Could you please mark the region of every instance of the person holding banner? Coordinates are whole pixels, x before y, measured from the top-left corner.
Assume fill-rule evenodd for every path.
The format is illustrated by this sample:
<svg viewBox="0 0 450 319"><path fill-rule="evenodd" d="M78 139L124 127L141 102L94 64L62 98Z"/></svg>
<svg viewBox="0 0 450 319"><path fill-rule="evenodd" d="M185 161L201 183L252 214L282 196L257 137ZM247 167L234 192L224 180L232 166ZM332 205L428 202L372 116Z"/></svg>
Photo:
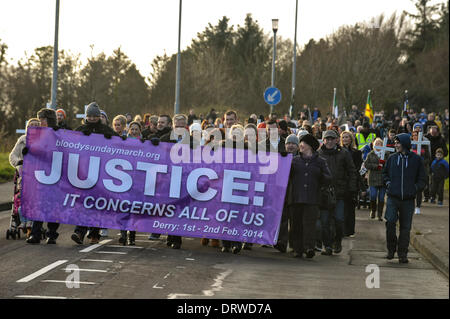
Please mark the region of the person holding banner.
<svg viewBox="0 0 450 319"><path fill-rule="evenodd" d="M91 102L86 109L85 120L85 124L82 125L75 129L75 131L79 131L88 136L93 133L99 134L103 134L105 138L109 139L113 136L119 136L113 129L106 125L102 124L101 119L101 112L99 107L96 102ZM88 227L80 225L75 228L74 232L71 236L72 240L81 245L87 232ZM100 237L99 231L100 229L95 227L91 227L88 237L91 239L90 244L98 244Z"/></svg>
<svg viewBox="0 0 450 319"><path fill-rule="evenodd" d="M52 109L43 108L37 112L37 117L40 122L40 126L45 127L50 127L54 129L58 129L57 125L57 121L56 112ZM33 221L33 224L30 236L26 242L30 244L38 244L40 243L43 221ZM59 226L59 223L48 222L47 225L48 229L47 236L47 244L56 244L56 240L60 234L56 233ZM28 150L25 146L23 154L26 155Z"/></svg>
<svg viewBox="0 0 450 319"><path fill-rule="evenodd" d="M383 220L382 218L384 206L386 189L383 180L383 176L382 171L385 163L389 156L389 152L386 153L384 161L382 158L382 150L378 150L374 147L374 148L368 155L364 163L365 168L369 171L369 175L370 201L370 205L371 209L370 218L375 220L375 215L377 214L379 222ZM379 138L375 139L374 146L383 146L383 141Z"/></svg>
<svg viewBox="0 0 450 319"><path fill-rule="evenodd" d="M308 259L315 256L314 248L315 244L315 226L319 213L320 190L322 186L327 186L331 183L332 177L327 164L326 160L320 157L317 151L320 145L313 135L309 134L305 134L300 138L299 151L298 155L294 157L291 166L291 171L287 193L287 201L292 221L293 256L301 259L304 253Z"/></svg>

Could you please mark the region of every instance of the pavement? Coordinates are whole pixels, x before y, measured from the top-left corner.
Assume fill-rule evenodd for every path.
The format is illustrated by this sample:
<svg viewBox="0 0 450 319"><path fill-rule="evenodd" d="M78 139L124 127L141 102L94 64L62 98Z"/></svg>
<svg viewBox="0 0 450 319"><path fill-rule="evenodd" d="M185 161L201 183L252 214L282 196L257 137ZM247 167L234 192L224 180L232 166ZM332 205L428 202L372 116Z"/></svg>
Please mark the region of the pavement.
<svg viewBox="0 0 450 319"><path fill-rule="evenodd" d="M9 224L9 211L0 212L0 270L0 298L39 298L47 296L70 298L165 298L182 300L204 298L224 299L243 298L348 299L449 298L448 274L449 244L448 197L441 208L424 202L421 215L414 215L408 264L400 265L397 259L386 261L385 227L383 222L368 219L369 211L364 209L356 211L356 238L344 238L343 249L340 255L326 256L316 255L312 260L292 258L273 249L255 245L251 251L241 251L240 255L224 254L214 248L201 246L199 238L183 238L183 246L179 251L166 247L164 240L148 241L148 234L139 233L136 248L118 245L119 231L110 229L108 238L99 246L77 245L70 240L74 225L60 225L58 245L26 245L23 238L16 240L6 240L3 235ZM64 284L67 280L67 269L76 266L81 269L81 289L70 289ZM380 278L380 289L368 289L369 266L379 266ZM13 184L0 185L0 202L9 200L12 196ZM9 269L15 269L12 275Z"/></svg>

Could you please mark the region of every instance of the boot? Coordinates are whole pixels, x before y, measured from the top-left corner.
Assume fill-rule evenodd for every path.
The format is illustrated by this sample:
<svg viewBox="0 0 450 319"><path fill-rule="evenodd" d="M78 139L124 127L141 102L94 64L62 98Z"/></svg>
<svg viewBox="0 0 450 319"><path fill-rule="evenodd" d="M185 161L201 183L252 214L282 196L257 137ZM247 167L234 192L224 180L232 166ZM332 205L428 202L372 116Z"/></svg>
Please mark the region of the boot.
<svg viewBox="0 0 450 319"><path fill-rule="evenodd" d="M127 241L127 231L125 230L121 230L121 237L119 239L119 243L120 243L125 246Z"/></svg>
<svg viewBox="0 0 450 319"><path fill-rule="evenodd" d="M383 214L384 202L378 202L377 211L378 219L379 221L383 221L383 217L382 219Z"/></svg>
<svg viewBox="0 0 450 319"><path fill-rule="evenodd" d="M201 245L203 246L207 246L209 242L209 239L207 238L202 238L201 241Z"/></svg>
<svg viewBox="0 0 450 319"><path fill-rule="evenodd" d="M370 205L371 209L370 217L371 219L375 219L375 215L377 210L377 205L376 201L370 201Z"/></svg>
<svg viewBox="0 0 450 319"><path fill-rule="evenodd" d="M27 239L30 238L32 229L31 227L27 227L26 230L26 237Z"/></svg>
<svg viewBox="0 0 450 319"><path fill-rule="evenodd" d="M129 234L128 244L131 246L134 246L135 244L135 238L136 232L134 231L130 231Z"/></svg>

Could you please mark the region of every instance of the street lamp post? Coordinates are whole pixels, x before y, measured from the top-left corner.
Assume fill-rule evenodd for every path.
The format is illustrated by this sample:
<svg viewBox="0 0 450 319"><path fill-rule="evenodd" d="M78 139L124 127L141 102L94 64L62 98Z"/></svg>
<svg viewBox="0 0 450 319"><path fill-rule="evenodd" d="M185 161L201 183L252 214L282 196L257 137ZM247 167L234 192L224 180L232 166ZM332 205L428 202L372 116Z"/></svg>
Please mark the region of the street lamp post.
<svg viewBox="0 0 450 319"><path fill-rule="evenodd" d="M275 69L276 49L276 35L278 28L278 19L272 19L272 27L274 35L273 40L273 54L272 69L271 86L274 87L275 87ZM274 105L271 105L271 113L273 113L274 107Z"/></svg>
<svg viewBox="0 0 450 319"><path fill-rule="evenodd" d="M298 0L296 0L296 4L295 25L294 40L293 59L292 78L292 82L291 103L290 115L292 118L293 114L293 110L295 101L295 96L296 76L296 55L297 35L297 25L298 5Z"/></svg>
<svg viewBox="0 0 450 319"><path fill-rule="evenodd" d="M175 96L174 115L180 113L179 97L180 95L180 68L181 60L180 47L181 27L182 6L182 0L179 0L179 19L178 40L178 48L176 70L176 83Z"/></svg>
<svg viewBox="0 0 450 319"><path fill-rule="evenodd" d="M52 85L51 94L51 107L52 109L56 109L57 90L58 70L58 40L59 18L59 8L60 0L56 0L55 26L54 48L53 67Z"/></svg>

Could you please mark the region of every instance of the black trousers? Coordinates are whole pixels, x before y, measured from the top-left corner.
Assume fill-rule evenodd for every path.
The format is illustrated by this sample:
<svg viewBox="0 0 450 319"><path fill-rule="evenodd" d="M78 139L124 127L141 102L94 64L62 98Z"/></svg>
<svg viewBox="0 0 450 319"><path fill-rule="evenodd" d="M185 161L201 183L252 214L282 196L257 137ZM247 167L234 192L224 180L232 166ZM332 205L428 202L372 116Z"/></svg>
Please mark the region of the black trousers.
<svg viewBox="0 0 450 319"><path fill-rule="evenodd" d="M290 216L291 212L286 204L284 206L280 223L278 239L277 243L281 244L287 247L288 242L288 240L290 245L292 248L293 243L292 238L292 217Z"/></svg>
<svg viewBox="0 0 450 319"><path fill-rule="evenodd" d="M344 201L344 236L348 236L356 234L355 233L355 212L356 204L354 200L350 198L346 198Z"/></svg>
<svg viewBox="0 0 450 319"><path fill-rule="evenodd" d="M48 229L46 235L49 239L53 239L56 240L60 234L56 232L60 224L58 223L54 223L49 222L47 225ZM42 235L42 228L43 222L41 221L33 221L33 224L31 234L33 237L38 238L40 239Z"/></svg>
<svg viewBox="0 0 450 319"><path fill-rule="evenodd" d="M81 236L83 239L89 228L89 234L88 238L95 238L100 239L101 237L99 233L100 229L101 228L94 227L80 226L76 226L75 230L73 231L81 235Z"/></svg>
<svg viewBox="0 0 450 319"><path fill-rule="evenodd" d="M302 253L308 250L314 249L315 245L316 237L316 223L319 213L319 209L317 205L301 204L296 204L289 207L291 213L290 215L292 219L293 247L294 251L298 253Z"/></svg>
<svg viewBox="0 0 450 319"><path fill-rule="evenodd" d="M433 177L432 180L430 197L434 199L436 199L436 195L438 201L443 202L444 188L445 179Z"/></svg>

